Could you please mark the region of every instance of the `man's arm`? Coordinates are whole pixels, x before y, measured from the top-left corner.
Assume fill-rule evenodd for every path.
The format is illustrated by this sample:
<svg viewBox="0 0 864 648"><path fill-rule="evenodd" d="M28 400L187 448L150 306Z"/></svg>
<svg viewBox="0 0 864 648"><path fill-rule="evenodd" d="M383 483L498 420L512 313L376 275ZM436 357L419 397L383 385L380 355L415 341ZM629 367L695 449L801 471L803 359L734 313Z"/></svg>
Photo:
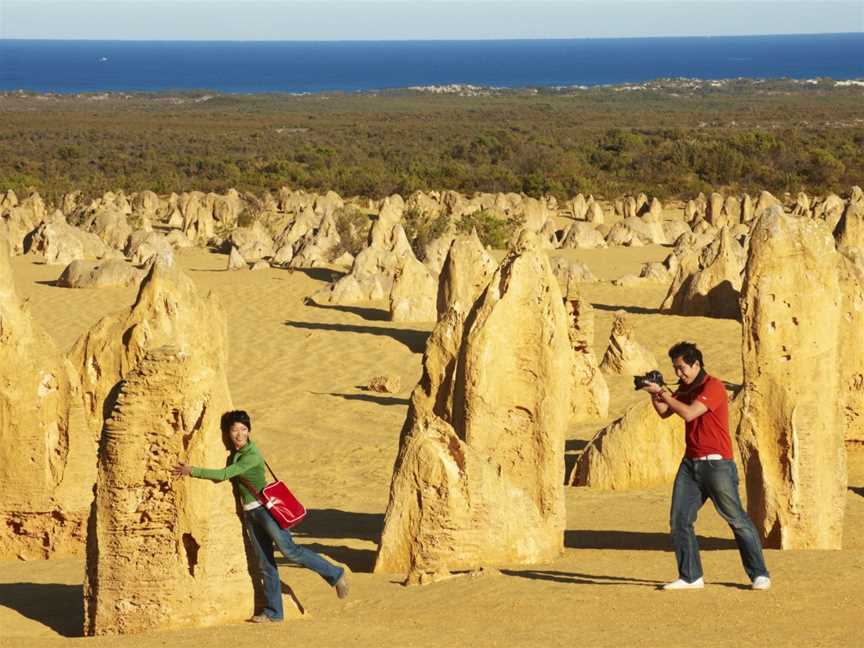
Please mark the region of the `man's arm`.
<svg viewBox="0 0 864 648"><path fill-rule="evenodd" d="M660 395L662 391L662 387L660 392L650 392L652 406L660 417L665 419L672 415L673 413L668 404L663 401Z"/></svg>
<svg viewBox="0 0 864 648"><path fill-rule="evenodd" d="M670 393L662 389L657 396L661 403L654 405L655 409L660 413L659 407L665 406L666 417L674 413L678 415L687 422L694 420L708 411L708 409L704 403L698 400L688 405L677 399ZM655 398L652 397L652 403Z"/></svg>
<svg viewBox="0 0 864 648"><path fill-rule="evenodd" d="M648 382L642 389L648 392L651 396L651 403L655 410L661 418L667 418L673 414L677 414L687 422L691 421L708 411L706 405L698 400L688 405L677 399L669 392L659 385L655 383Z"/></svg>

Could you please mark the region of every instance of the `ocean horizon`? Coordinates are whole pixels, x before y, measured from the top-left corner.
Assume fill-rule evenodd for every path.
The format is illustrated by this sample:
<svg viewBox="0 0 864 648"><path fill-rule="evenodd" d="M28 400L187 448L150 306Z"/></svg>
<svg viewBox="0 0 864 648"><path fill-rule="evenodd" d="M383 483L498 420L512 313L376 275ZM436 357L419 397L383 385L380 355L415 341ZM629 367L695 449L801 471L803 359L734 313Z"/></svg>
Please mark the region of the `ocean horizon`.
<svg viewBox="0 0 864 648"><path fill-rule="evenodd" d="M459 84L503 88L614 85L680 77L710 80L737 78L828 78L843 80L864 78L864 33L758 36L618 38L523 40L330 41L144 41L0 40L0 90L63 93L122 92L155 92L205 90L226 93L306 93L336 91L351 92Z"/></svg>

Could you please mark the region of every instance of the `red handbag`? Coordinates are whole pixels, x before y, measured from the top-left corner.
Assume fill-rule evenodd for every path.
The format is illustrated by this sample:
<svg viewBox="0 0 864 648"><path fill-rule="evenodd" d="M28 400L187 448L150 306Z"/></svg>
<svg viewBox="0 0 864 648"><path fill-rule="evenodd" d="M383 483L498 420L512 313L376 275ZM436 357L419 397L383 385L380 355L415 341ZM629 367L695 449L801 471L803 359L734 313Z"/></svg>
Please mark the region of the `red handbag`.
<svg viewBox="0 0 864 648"><path fill-rule="evenodd" d="M300 523L305 517L307 512L305 508L282 481L277 478L265 460L265 465L273 478L273 482L265 486L260 492L244 477L238 476L238 480L253 494L263 507L267 509L280 528L289 529Z"/></svg>

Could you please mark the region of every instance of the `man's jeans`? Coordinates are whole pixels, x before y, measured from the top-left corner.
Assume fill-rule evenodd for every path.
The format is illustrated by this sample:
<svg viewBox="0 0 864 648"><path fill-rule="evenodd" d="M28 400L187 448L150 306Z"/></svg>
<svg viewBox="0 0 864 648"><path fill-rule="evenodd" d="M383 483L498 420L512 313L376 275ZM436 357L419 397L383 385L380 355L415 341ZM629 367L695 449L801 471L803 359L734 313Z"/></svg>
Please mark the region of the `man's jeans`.
<svg viewBox="0 0 864 648"><path fill-rule="evenodd" d="M274 543L288 560L313 570L321 576L332 586L342 577L344 570L333 565L316 553L295 543L290 532L280 528L266 509L260 507L244 512L245 523L250 540L255 549L263 582L266 604L263 614L275 620L281 620L284 615L280 580L274 554Z"/></svg>
<svg viewBox="0 0 864 648"><path fill-rule="evenodd" d="M672 499L670 522L672 537L680 578L687 582L693 582L703 576L698 544L693 526L699 510L707 499L711 499L717 511L728 523L734 534L744 568L751 581L758 576L768 576L760 540L754 525L741 506L738 490L739 480L735 462L731 460L707 460L699 461L683 458L675 480Z"/></svg>

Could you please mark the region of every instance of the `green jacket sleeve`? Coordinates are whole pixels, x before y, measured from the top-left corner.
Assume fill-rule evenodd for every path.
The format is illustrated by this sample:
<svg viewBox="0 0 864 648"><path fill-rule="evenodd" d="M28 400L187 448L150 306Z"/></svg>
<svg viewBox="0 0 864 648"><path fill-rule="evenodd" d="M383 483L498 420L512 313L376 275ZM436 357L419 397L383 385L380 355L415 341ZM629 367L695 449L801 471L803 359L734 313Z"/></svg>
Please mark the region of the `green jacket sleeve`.
<svg viewBox="0 0 864 648"><path fill-rule="evenodd" d="M192 477L207 479L218 482L226 480L242 474L264 462L260 454L256 452L252 452L240 457L238 461L222 469L213 469L197 467L191 467L192 473Z"/></svg>

